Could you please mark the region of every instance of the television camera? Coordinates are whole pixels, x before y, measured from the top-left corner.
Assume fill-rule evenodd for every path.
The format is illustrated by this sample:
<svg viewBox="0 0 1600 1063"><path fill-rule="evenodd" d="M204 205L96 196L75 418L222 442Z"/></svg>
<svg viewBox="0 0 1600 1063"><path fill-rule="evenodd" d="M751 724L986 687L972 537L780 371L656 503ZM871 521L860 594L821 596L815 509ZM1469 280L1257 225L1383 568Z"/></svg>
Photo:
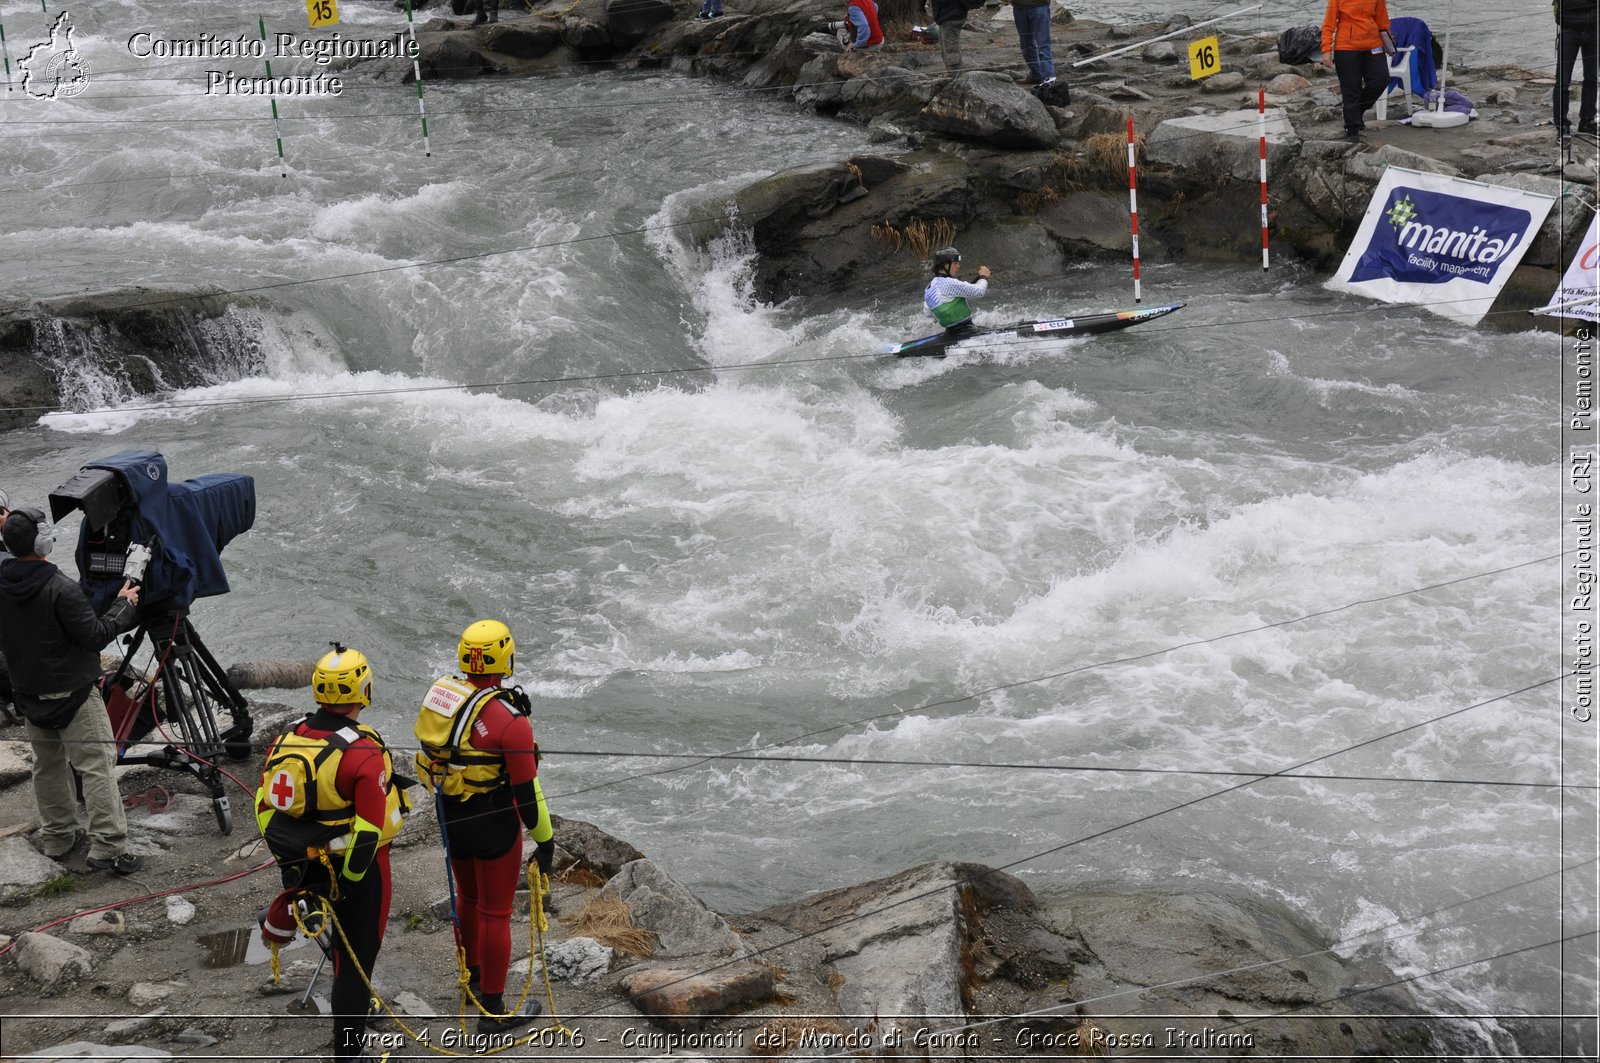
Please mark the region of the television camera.
<svg viewBox="0 0 1600 1063"><path fill-rule="evenodd" d="M125 637L126 654L104 687L120 764L141 764L187 772L208 786L220 831L231 832L231 809L217 760L223 753L238 761L248 758L253 725L247 703L201 640L187 616L195 598L227 594L230 589L219 555L228 542L254 525L255 491L251 476L230 473L210 474L175 484L169 482L165 457L152 450L127 450L86 465L48 496L53 522L77 509L83 511L75 557L83 588L97 612L103 611L128 579L141 586L134 630ZM159 726L167 744L157 753L133 754L130 748ZM133 662L148 637L152 653L148 667L135 668ZM215 708L227 707L232 724L219 730Z"/></svg>

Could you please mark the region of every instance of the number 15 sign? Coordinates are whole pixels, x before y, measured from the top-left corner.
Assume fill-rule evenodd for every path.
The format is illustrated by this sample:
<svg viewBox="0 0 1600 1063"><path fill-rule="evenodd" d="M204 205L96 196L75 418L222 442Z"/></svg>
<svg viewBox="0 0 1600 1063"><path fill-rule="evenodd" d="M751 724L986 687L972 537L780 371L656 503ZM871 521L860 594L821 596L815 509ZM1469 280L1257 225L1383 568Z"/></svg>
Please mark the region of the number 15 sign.
<svg viewBox="0 0 1600 1063"><path fill-rule="evenodd" d="M310 28L318 28L339 24L337 0L305 0Z"/></svg>

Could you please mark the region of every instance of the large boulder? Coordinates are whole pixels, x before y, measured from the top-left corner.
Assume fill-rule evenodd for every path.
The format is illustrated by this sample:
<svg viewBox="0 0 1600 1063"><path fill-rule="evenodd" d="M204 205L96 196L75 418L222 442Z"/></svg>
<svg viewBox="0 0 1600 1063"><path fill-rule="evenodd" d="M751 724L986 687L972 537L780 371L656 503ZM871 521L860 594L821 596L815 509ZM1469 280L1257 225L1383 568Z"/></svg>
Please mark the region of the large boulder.
<svg viewBox="0 0 1600 1063"><path fill-rule="evenodd" d="M562 869L564 873L578 872L596 876L598 884L614 877L622 867L634 861L644 859L645 855L630 844L613 837L593 824L552 814L551 818L556 842L572 859L572 863Z"/></svg>
<svg viewBox="0 0 1600 1063"><path fill-rule="evenodd" d="M1002 75L974 71L961 74L945 85L920 112L918 127L926 131L1007 148L1054 148L1061 138L1046 107L1035 96Z"/></svg>
<svg viewBox="0 0 1600 1063"><path fill-rule="evenodd" d="M93 969L93 957L86 949L48 934L36 932L22 933L17 939L15 955L18 970L36 983L48 987L64 980L87 975Z"/></svg>
<svg viewBox="0 0 1600 1063"><path fill-rule="evenodd" d="M684 886L652 861L641 858L626 865L601 889L602 896L622 901L628 908L635 926L654 934L657 940L656 956L665 957L744 957L752 951L721 916L712 911Z"/></svg>
<svg viewBox="0 0 1600 1063"><path fill-rule="evenodd" d="M504 71L486 55L483 48L454 35L440 35L420 38L417 62L426 79L465 79L493 75ZM408 82L414 79L414 73L408 70L404 76Z"/></svg>
<svg viewBox="0 0 1600 1063"><path fill-rule="evenodd" d="M1256 180L1259 176L1260 142L1260 115L1254 110L1238 110L1223 113L1172 118L1160 123L1147 139L1143 154L1147 163L1192 173L1223 174L1238 180ZM1298 153L1301 140L1282 109L1272 108L1265 113L1269 173L1278 170Z"/></svg>
<svg viewBox="0 0 1600 1063"><path fill-rule="evenodd" d="M639 1011L678 1029L697 1027L711 1017L767 1002L775 996L775 977L770 967L752 963L735 963L716 967L707 971L653 966L636 969L622 979L622 987Z"/></svg>
<svg viewBox="0 0 1600 1063"><path fill-rule="evenodd" d="M482 34L483 46L490 51L521 59L539 58L552 52L562 44L561 30L548 22L525 21L510 23L497 23L488 27Z"/></svg>

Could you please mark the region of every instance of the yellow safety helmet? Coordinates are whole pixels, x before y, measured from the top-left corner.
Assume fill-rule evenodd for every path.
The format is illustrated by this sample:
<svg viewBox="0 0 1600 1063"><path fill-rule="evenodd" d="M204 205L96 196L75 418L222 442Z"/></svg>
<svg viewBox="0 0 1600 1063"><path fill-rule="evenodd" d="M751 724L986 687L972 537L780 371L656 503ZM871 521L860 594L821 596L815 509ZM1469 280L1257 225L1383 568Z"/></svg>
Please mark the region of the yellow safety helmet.
<svg viewBox="0 0 1600 1063"><path fill-rule="evenodd" d="M472 624L463 632L458 647L458 657L463 673L469 675L495 675L510 676L514 668L515 643L508 625L496 620L481 620Z"/></svg>
<svg viewBox="0 0 1600 1063"><path fill-rule="evenodd" d="M370 705L372 700L372 673L368 660L360 651L346 648L335 641L333 650L318 661L312 677L312 688L315 700L322 705Z"/></svg>

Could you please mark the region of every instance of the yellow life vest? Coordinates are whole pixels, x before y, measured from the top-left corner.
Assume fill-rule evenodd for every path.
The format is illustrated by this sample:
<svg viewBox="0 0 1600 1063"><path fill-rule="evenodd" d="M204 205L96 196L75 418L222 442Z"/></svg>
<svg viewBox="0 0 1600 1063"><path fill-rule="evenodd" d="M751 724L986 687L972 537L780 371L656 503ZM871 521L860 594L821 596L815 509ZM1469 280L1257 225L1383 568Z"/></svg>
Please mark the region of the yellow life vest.
<svg viewBox="0 0 1600 1063"><path fill-rule="evenodd" d="M399 831L411 803L395 780L391 754L375 729L354 722L320 738L301 734L298 727L280 736L270 748L256 796L257 824L268 845L279 858L301 858L306 848L344 849L356 821L354 802L339 795L335 784L343 753L362 737L372 740L382 752L386 806L378 845L387 845Z"/></svg>
<svg viewBox="0 0 1600 1063"><path fill-rule="evenodd" d="M472 730L484 706L498 696L512 712L524 712L513 692L501 687L476 688L463 678L448 676L435 681L423 701L413 730L423 749L415 756L420 778L430 789L436 788L447 797L463 800L495 790L509 782L504 759L499 753L479 751L471 743Z"/></svg>

